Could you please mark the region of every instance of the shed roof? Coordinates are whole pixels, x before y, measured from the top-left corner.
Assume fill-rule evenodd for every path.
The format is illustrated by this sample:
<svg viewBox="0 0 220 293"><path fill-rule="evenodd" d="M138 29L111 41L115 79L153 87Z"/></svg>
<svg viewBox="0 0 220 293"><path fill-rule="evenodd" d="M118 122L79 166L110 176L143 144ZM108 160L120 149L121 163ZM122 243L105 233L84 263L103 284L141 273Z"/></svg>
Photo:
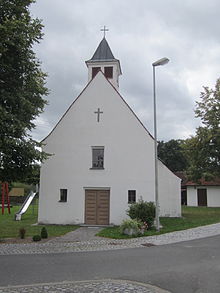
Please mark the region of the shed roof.
<svg viewBox="0 0 220 293"><path fill-rule="evenodd" d="M188 186L220 186L220 178L216 178L212 180L208 181L203 178L201 179L197 181L199 182L187 181L186 184Z"/></svg>
<svg viewBox="0 0 220 293"><path fill-rule="evenodd" d="M215 178L212 180L208 180L210 181L203 179L205 178L200 179L196 182L197 181L188 180L187 175L185 172L181 171L177 172L174 172L176 176L177 176L182 179L181 185L182 187L187 186L220 186L220 178Z"/></svg>

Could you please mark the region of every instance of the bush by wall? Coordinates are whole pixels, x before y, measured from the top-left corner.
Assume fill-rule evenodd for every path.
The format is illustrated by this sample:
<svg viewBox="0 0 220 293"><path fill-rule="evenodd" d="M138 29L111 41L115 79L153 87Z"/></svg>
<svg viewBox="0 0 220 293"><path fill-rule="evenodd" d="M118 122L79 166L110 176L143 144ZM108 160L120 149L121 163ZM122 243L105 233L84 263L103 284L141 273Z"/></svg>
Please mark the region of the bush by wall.
<svg viewBox="0 0 220 293"><path fill-rule="evenodd" d="M128 220L124 220L120 226L120 233L129 235L132 236L130 235L136 236L140 234L141 221L140 223L138 220L134 219L126 219Z"/></svg>
<svg viewBox="0 0 220 293"><path fill-rule="evenodd" d="M141 199L136 203L131 204L128 210L127 209L127 214L129 215L131 219L136 219L144 223L145 221L147 224L149 229L153 226L155 217L155 209L156 211L155 204L152 202L146 202L142 200L144 199Z"/></svg>

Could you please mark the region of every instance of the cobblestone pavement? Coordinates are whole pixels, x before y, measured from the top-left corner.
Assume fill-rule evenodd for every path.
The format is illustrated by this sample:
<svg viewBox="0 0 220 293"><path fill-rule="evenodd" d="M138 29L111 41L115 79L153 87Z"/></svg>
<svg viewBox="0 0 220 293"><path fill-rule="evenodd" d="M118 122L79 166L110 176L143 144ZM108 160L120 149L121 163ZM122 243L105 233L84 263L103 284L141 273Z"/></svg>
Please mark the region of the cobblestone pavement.
<svg viewBox="0 0 220 293"><path fill-rule="evenodd" d="M218 235L220 234L220 223L210 225L186 230L180 231L159 235L146 237L142 237L130 239L117 240L113 239L107 239L94 236L98 228L94 229L93 232L89 232L91 238L84 241L80 241L76 240L75 235L77 235L77 239L81 240L80 239L80 234L86 234L88 232L86 227L80 228L77 234L77 230L69 233L62 237L54 239L44 243L37 243L15 244L0 244L0 255L27 254L37 254L60 253L80 252L87 251L98 251L118 249L128 248L143 247L149 247L153 245L161 245L174 243L208 237Z"/></svg>
<svg viewBox="0 0 220 293"><path fill-rule="evenodd" d="M104 228L98 227L81 227L69 233L68 233L61 237L56 237L49 241L50 243L67 242L83 242L87 241L96 240L100 238L96 236L95 236L98 232L102 230Z"/></svg>
<svg viewBox="0 0 220 293"><path fill-rule="evenodd" d="M92 293L90 292L97 293L104 293L106 292L111 293L115 292L120 293L169 293L169 291L166 291L157 287L146 284L129 281L123 280L102 280L96 281L93 280L89 281L67 282L48 284L43 284L23 286L4 287L0 287L0 293L46 293L44 292L51 293Z"/></svg>

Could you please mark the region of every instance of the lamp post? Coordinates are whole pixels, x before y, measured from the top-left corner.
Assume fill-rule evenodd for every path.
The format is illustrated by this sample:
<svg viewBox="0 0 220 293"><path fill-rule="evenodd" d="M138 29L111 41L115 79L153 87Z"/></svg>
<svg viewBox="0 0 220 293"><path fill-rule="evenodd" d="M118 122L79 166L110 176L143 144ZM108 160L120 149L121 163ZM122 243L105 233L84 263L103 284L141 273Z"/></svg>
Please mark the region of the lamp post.
<svg viewBox="0 0 220 293"><path fill-rule="evenodd" d="M156 90L155 71L155 67L167 64L169 61L169 59L165 57L163 58L158 60L153 63L152 62L153 70L153 94L154 114L154 149L155 169L155 195L156 215L156 230L159 231L160 229L159 212L159 208L158 189L158 161L157 142L157 120L156 101Z"/></svg>

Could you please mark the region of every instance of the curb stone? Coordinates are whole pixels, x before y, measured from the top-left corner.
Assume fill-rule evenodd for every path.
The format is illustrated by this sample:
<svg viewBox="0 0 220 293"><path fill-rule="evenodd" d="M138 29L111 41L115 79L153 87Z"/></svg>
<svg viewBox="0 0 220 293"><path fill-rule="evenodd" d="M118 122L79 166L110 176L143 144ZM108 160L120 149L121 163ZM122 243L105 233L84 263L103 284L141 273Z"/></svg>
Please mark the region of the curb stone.
<svg viewBox="0 0 220 293"><path fill-rule="evenodd" d="M40 284L24 285L5 287L0 287L0 293L46 293L44 292L51 293L58 293L62 292L75 293L101 293L106 292L111 293L115 292L138 293L171 293L171 292L152 285L128 280L122 280L105 279L101 280L74 281L71 282L67 281L56 283L46 283Z"/></svg>

